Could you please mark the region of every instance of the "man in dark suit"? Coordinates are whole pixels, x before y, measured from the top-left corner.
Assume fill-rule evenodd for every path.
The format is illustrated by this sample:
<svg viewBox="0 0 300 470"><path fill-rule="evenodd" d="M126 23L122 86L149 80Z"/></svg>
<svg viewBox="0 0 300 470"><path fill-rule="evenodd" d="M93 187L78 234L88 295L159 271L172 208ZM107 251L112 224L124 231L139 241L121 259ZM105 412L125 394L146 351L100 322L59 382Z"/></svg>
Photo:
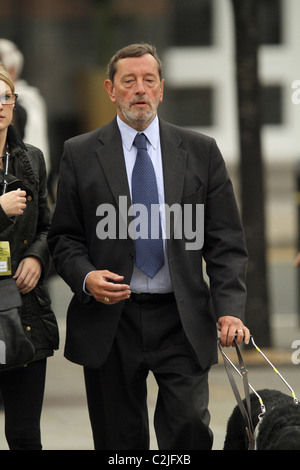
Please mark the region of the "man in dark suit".
<svg viewBox="0 0 300 470"><path fill-rule="evenodd" d="M160 61L153 46L142 44L128 46L114 55L109 64L109 79L104 82L111 101L117 106L117 118L101 128L66 141L61 165L57 204L48 240L57 271L75 293L68 310L65 355L69 360L84 366L85 379L89 410L96 449L147 449L149 445L148 419L146 403L146 379L150 369L154 373L159 389L154 421L159 449L212 449L212 434L209 428L208 395L208 375L210 366L217 361L217 327L223 346L230 346L236 334L238 343L249 340L249 331L242 321L246 294L245 279L247 256L242 228L231 183L222 157L214 140L204 135L179 128L158 118L157 108L163 97L163 84ZM154 274L146 274L146 269L140 263L140 250L137 240L142 238L142 219L139 228L134 224L142 212L133 211L132 200L141 202L148 183L147 179L153 168L145 170L146 180L136 169L135 164L141 154L154 165L156 182L148 187L156 187L160 210L158 219L163 241L155 254L150 245L145 248L152 265L159 261ZM203 278L202 257L211 283L209 289ZM135 136L142 133L147 137L141 151ZM139 195L136 188L142 180Z"/></svg>

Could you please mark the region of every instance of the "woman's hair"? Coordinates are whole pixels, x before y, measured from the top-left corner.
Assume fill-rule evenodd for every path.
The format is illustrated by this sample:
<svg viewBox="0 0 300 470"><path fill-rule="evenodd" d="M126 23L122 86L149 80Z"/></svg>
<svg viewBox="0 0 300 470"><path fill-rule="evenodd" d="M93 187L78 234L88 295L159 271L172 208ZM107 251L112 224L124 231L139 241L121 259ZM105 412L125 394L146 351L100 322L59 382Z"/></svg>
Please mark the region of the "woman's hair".
<svg viewBox="0 0 300 470"><path fill-rule="evenodd" d="M149 44L143 43L139 43L137 44L133 44L125 47L121 49L117 52L115 54L111 59L107 67L109 79L113 82L114 78L117 68L117 62L122 59L129 57L140 57L144 55L149 54L153 56L157 62L159 75L162 81L162 64L155 47Z"/></svg>
<svg viewBox="0 0 300 470"><path fill-rule="evenodd" d="M9 73L1 62L0 63L0 81L4 81L10 88L13 94L15 92L15 88L14 83Z"/></svg>

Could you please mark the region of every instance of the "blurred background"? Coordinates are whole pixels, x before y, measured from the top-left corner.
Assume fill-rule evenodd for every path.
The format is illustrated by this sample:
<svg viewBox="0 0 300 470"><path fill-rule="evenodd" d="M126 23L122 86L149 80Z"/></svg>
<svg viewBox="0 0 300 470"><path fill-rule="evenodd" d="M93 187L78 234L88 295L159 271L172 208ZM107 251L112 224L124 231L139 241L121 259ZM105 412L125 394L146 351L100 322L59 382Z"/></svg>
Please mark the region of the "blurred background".
<svg viewBox="0 0 300 470"><path fill-rule="evenodd" d="M0 0L1 11L0 22L1 37L13 41L24 55L24 62L21 78L38 90L46 105L49 148L49 186L52 206L55 207L55 188L64 141L74 135L94 129L109 121L116 114L104 91L103 84L106 77L106 63L116 50L132 42L144 41L155 44L164 63L165 93L164 102L160 108L160 116L176 124L205 133L215 138L222 152L234 184L244 221L250 256L248 321L267 346L273 346L272 323L277 314L284 315L284 322L292 321L298 326L298 269L293 264L298 248L298 178L300 107L297 103L297 81L300 77L299 45L300 41L300 0L36 0ZM259 92L242 101L248 90L256 90L259 82Z"/></svg>

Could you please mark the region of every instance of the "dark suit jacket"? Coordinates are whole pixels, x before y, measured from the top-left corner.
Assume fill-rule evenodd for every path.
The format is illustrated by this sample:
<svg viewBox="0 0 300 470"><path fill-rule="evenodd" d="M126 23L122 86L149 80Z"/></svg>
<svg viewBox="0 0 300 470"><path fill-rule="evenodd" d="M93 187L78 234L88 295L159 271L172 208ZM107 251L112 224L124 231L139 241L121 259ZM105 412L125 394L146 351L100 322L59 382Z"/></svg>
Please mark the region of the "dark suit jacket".
<svg viewBox="0 0 300 470"><path fill-rule="evenodd" d="M186 250L186 240L172 237L168 241L169 268L178 308L186 335L202 367L206 367L217 361L216 320L223 315L243 316L246 295L245 276L247 257L243 231L231 183L221 154L214 140L201 134L179 128L160 119L161 144L165 187L165 203L171 206L175 204L204 204L205 210L204 245L202 250ZM98 367L103 363L111 347L122 310L123 302L113 305L105 305L84 294L82 288L86 273L96 269L107 269L125 277L124 282L130 284L134 262L134 243L131 237L99 240L95 231L100 218L96 215L97 207L105 203L116 207L117 233L119 226L119 196L126 196L130 206L130 196L120 133L115 119L108 124L94 131L68 140L65 144L61 165L57 204L48 238L49 247L58 273L71 288L75 294L68 309L65 354L69 360L91 368ZM204 257L210 280L210 288L203 279L202 262Z"/></svg>

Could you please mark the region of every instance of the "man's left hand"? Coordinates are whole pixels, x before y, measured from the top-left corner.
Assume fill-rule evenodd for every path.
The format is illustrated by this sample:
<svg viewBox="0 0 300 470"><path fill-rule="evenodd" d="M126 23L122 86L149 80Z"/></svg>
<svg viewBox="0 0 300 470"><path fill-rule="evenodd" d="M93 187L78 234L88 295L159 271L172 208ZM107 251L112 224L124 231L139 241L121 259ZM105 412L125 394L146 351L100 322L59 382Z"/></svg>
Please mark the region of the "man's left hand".
<svg viewBox="0 0 300 470"><path fill-rule="evenodd" d="M223 316L218 319L217 327L220 332L220 338L222 347L228 347L232 346L235 338L238 345L244 340L245 344L248 344L250 340L250 331L243 323L239 318L232 316Z"/></svg>

